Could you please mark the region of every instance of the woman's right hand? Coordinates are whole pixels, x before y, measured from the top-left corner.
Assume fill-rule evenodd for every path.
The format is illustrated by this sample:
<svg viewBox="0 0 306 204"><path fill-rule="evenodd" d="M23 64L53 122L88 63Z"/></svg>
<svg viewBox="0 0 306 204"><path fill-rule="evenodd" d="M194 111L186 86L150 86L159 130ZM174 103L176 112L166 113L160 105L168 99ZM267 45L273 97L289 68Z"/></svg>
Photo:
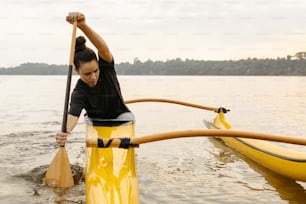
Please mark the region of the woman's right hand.
<svg viewBox="0 0 306 204"><path fill-rule="evenodd" d="M69 133L66 133L60 132L56 134L56 141L57 145L61 147L65 146L65 144L67 140Z"/></svg>

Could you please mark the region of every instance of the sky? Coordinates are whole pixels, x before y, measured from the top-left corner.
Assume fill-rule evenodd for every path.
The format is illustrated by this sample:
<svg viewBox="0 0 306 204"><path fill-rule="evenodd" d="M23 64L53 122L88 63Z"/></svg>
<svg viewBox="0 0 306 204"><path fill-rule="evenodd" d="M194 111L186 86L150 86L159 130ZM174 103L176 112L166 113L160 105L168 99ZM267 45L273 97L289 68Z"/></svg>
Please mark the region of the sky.
<svg viewBox="0 0 306 204"><path fill-rule="evenodd" d="M29 62L55 64L69 64L69 60L72 26L64 20L69 11L79 11L85 14L87 23L104 38L111 50L116 63L127 62L132 63L136 57L139 61L158 60L164 61L177 58L203 60L236 60L248 58L271 58L284 57L306 50L306 0L217 0L100 0L1 0L0 5L0 60L0 67L10 67ZM82 35L82 31L78 31L77 35ZM91 44L87 45L93 48Z"/></svg>

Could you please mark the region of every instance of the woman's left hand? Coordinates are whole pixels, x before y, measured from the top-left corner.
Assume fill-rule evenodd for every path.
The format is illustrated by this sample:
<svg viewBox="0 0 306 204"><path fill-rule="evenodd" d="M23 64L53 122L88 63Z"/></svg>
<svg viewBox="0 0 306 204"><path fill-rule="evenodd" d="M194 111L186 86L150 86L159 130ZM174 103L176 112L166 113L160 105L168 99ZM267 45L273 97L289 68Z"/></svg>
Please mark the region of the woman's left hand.
<svg viewBox="0 0 306 204"><path fill-rule="evenodd" d="M71 24L73 24L76 20L78 25L79 26L83 26L81 25L85 24L85 15L79 12L71 12L67 15L69 16L66 16L66 21L70 23Z"/></svg>

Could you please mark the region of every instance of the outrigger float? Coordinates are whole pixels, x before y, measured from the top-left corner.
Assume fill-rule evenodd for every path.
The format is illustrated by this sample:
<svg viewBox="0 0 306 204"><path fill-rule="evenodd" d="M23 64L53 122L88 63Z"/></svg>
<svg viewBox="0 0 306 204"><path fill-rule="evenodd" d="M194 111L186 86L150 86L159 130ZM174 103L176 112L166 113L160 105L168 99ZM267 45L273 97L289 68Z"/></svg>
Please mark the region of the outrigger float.
<svg viewBox="0 0 306 204"><path fill-rule="evenodd" d="M306 181L306 152L298 151L276 145L264 140L274 141L302 145L306 145L306 140L298 138L235 130L231 126L226 120L224 114L229 111L224 108L215 108L179 101L164 99L147 98L126 101L127 104L141 102L162 102L171 103L213 111L218 114L211 123L207 122L208 130L188 130L160 133L139 137L134 137L134 127L133 121L101 120L87 120L86 161L86 203L139 203L137 177L135 169L135 163L134 148L146 143L163 140L187 137L216 137L224 141L225 144L261 165L277 173L296 180L302 181Z"/></svg>

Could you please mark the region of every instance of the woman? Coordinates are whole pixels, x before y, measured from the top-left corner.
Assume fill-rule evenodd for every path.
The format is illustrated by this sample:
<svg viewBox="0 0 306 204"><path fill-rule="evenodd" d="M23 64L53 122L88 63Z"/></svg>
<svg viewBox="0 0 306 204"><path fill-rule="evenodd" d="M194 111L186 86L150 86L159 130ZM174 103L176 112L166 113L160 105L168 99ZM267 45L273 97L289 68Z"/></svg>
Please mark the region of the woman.
<svg viewBox="0 0 306 204"><path fill-rule="evenodd" d="M74 59L75 70L80 77L72 93L71 98L70 107L67 120L67 133L59 132L56 136L56 141L59 146L63 146L67 140L68 134L72 132L77 123L82 110L85 109L88 116L92 118L115 119L113 118L132 120L134 119L133 115L125 105L121 93L120 88L114 67L114 59L106 43L101 36L100 36L90 27L86 24L85 17L82 13L76 12L72 12L66 17L66 21L72 24L76 21L78 27L86 36L98 50L98 58L95 53L95 52L86 46L86 41L83 36L79 36L76 40L75 56Z"/></svg>

